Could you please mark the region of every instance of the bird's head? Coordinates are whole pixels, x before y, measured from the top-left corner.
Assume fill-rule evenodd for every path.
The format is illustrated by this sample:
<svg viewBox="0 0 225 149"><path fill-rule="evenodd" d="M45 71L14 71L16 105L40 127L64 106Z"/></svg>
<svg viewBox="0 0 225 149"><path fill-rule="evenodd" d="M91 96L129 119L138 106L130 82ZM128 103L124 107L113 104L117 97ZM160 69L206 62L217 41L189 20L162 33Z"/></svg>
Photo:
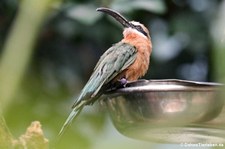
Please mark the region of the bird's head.
<svg viewBox="0 0 225 149"><path fill-rule="evenodd" d="M150 37L148 29L142 24L138 22L134 21L129 21L122 16L122 15L115 11L111 9L107 8L98 8L97 11L100 11L106 13L111 16L115 19L122 24L125 29L124 32L124 34L127 34L135 32L141 36L145 36L143 37L150 39Z"/></svg>

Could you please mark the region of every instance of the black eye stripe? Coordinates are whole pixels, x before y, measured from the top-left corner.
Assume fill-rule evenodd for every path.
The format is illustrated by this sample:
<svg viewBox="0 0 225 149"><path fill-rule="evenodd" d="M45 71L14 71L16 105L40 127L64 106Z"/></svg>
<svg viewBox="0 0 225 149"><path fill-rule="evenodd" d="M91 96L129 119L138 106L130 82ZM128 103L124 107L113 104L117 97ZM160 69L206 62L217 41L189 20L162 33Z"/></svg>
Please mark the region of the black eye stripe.
<svg viewBox="0 0 225 149"><path fill-rule="evenodd" d="M148 34L142 29L143 30L138 30L147 37L148 37Z"/></svg>
<svg viewBox="0 0 225 149"><path fill-rule="evenodd" d="M135 25L135 27L136 29L147 37L148 37L148 35L143 29L140 25Z"/></svg>

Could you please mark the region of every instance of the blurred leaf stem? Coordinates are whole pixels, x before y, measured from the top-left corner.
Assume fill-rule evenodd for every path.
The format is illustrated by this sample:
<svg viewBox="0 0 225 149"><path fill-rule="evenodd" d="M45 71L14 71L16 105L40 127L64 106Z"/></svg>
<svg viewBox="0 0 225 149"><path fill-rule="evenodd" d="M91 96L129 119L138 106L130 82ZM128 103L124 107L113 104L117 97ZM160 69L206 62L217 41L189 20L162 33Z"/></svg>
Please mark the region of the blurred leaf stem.
<svg viewBox="0 0 225 149"><path fill-rule="evenodd" d="M12 144L13 138L8 128L6 127L4 118L3 118L1 114L0 115L0 148L6 149L11 148L12 148Z"/></svg>
<svg viewBox="0 0 225 149"><path fill-rule="evenodd" d="M213 25L212 23L212 29L213 43L214 49L213 53L214 65L214 70L213 70L215 78L220 82L225 83L225 14L225 0L221 3L221 4L219 9L217 17L214 23Z"/></svg>
<svg viewBox="0 0 225 149"><path fill-rule="evenodd" d="M20 82L29 63L32 54L33 48L40 26L41 26L53 0L22 0L17 15L14 21L3 48L3 51L1 55L0 64L0 96L1 108L5 109L9 104L11 100L14 96L19 86Z"/></svg>

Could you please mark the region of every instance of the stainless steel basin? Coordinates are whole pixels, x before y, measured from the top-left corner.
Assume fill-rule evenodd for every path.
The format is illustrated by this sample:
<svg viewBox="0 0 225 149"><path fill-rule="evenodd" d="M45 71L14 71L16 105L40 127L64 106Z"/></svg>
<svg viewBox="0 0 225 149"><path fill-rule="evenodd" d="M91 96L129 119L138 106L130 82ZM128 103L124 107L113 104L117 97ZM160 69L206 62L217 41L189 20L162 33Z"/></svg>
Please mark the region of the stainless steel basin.
<svg viewBox="0 0 225 149"><path fill-rule="evenodd" d="M180 80L170 79L168 80L141 80L129 83L128 83L126 87L107 93L104 98L103 102L110 114L113 123L119 132L129 137L144 140L165 143L172 143L193 142L198 143L204 141L219 143L225 142L225 121L224 98L220 98L220 90L223 86L222 84L214 83L199 82Z"/></svg>

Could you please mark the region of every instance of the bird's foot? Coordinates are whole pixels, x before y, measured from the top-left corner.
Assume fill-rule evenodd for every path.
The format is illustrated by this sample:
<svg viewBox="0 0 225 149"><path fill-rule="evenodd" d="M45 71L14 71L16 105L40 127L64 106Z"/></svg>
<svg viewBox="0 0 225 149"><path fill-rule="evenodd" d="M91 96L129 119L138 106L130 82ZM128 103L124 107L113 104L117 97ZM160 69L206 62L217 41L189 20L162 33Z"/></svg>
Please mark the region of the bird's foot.
<svg viewBox="0 0 225 149"><path fill-rule="evenodd" d="M128 82L129 81L125 78L120 78L122 79L118 79L116 82L108 84L107 88L106 86L107 90L108 91L113 91L117 89L126 87L126 86Z"/></svg>
<svg viewBox="0 0 225 149"><path fill-rule="evenodd" d="M122 87L126 87L126 85L128 82L126 78L122 78L119 80L118 81Z"/></svg>

